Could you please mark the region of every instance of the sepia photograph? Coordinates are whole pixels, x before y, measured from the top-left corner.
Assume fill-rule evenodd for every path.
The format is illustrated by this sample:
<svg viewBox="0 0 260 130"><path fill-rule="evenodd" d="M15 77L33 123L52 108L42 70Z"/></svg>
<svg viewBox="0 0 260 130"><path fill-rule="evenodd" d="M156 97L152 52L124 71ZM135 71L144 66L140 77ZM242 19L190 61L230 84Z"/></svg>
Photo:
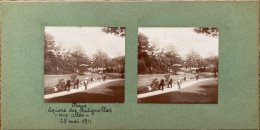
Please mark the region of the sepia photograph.
<svg viewBox="0 0 260 130"><path fill-rule="evenodd" d="M202 28L204 27L138 27L138 69L137 102L140 103L172 103L195 104L218 104L218 64L219 33L219 29L212 27Z"/></svg>
<svg viewBox="0 0 260 130"><path fill-rule="evenodd" d="M125 77L125 27L74 27L52 26L46 26L44 34L44 103L58 102L62 103L66 102L71 103L124 103Z"/></svg>

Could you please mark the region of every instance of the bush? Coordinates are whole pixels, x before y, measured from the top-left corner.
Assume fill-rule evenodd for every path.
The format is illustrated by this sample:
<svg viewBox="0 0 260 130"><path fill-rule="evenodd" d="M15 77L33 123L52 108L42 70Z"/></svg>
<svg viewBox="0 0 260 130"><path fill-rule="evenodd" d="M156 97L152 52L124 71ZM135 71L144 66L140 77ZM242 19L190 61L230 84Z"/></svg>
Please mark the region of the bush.
<svg viewBox="0 0 260 130"><path fill-rule="evenodd" d="M167 73L162 76L165 78L165 81L168 81L171 75L170 73Z"/></svg>
<svg viewBox="0 0 260 130"><path fill-rule="evenodd" d="M60 92L64 90L65 88L66 83L64 79L58 79L58 83L56 84L57 92Z"/></svg>
<svg viewBox="0 0 260 130"><path fill-rule="evenodd" d="M166 72L163 70L158 69L154 69L150 72L152 72L152 74L162 74Z"/></svg>
<svg viewBox="0 0 260 130"><path fill-rule="evenodd" d="M176 66L171 68L173 69L173 74L175 74L176 75L179 70L180 72L180 67Z"/></svg>

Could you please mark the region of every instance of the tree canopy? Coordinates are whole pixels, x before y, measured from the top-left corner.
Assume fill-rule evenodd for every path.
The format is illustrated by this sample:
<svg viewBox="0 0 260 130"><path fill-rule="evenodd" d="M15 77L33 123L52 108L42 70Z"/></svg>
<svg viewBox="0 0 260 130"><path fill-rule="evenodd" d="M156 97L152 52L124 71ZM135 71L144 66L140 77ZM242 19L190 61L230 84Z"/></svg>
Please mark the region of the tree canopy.
<svg viewBox="0 0 260 130"><path fill-rule="evenodd" d="M199 28L194 28L194 32L199 34L203 34L210 37L218 37L219 33L219 29L217 28L207 28L197 27Z"/></svg>
<svg viewBox="0 0 260 130"><path fill-rule="evenodd" d="M126 28L124 27L105 27L101 29L103 30L102 31L108 34L108 33L113 34L116 36L125 37L125 32Z"/></svg>
<svg viewBox="0 0 260 130"><path fill-rule="evenodd" d="M138 36L138 72L139 74L154 73L176 72L177 70L178 69L172 66L175 64L181 62L181 58L180 57L175 50L174 46L172 46L166 49L161 49L157 48L156 44L152 45L150 44L149 39L148 37L141 33L139 33Z"/></svg>
<svg viewBox="0 0 260 130"><path fill-rule="evenodd" d="M114 58L110 58L106 53L101 50L97 50L97 52L90 57L88 57L85 51L82 46L78 45L74 46L73 48L67 49L63 48L62 45L55 42L55 38L51 35L50 34L45 32L44 43L44 70L45 74L65 74L82 73L88 71L88 68L92 67L97 70L101 68L103 72L109 71L110 72L120 73L124 73L125 61L125 56L116 57Z"/></svg>
<svg viewBox="0 0 260 130"><path fill-rule="evenodd" d="M212 57L204 58L197 52L193 50L192 50L188 53L187 53L185 58L180 56L177 52L174 45L171 45L165 48L161 48L161 49L156 46L156 44L151 45L151 44L148 37L141 33L139 33L138 36L138 74L142 74L159 73L159 74L166 73L170 73L177 74L178 70L179 72L182 66L183 67L191 71L191 70L195 69L196 70L206 71L205 68L213 68L217 71L218 63L218 57L216 56Z"/></svg>

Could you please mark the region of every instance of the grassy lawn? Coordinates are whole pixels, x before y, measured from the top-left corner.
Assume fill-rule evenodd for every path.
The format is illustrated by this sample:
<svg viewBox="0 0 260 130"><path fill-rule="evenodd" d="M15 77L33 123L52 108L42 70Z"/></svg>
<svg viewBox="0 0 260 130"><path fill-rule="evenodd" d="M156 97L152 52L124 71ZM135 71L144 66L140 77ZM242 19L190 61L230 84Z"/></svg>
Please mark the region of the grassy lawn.
<svg viewBox="0 0 260 130"><path fill-rule="evenodd" d="M125 82L124 80L120 80L118 81L114 81L103 84L89 90L68 95L45 100L45 102L73 102L82 103L86 102L91 103L123 103L124 101L124 90Z"/></svg>
<svg viewBox="0 0 260 130"><path fill-rule="evenodd" d="M70 76L71 75L45 75L44 78L44 94L48 94L55 93L53 86L54 88L58 82L58 80L62 78L66 81ZM85 78L91 79L89 78L91 78L91 74L87 74L83 75L78 75L79 81L81 82L85 80ZM118 78L117 74L118 75L120 74L113 73L109 73L107 74L106 75L106 79L111 79ZM99 79L97 78L101 79L102 75L102 74L93 73L92 76L95 79ZM99 80L94 80L94 82L98 81ZM73 83L70 84L73 85Z"/></svg>
<svg viewBox="0 0 260 130"><path fill-rule="evenodd" d="M150 86L152 82L153 79L157 78L159 81L162 77L163 79L163 74L149 74L145 75L138 75L138 94L154 91L159 89L157 88L152 88L150 91L147 86ZM180 73L177 75L172 75L169 77L173 79L174 80L178 80L181 76L182 78L184 77L184 73ZM200 78L204 78L212 74L213 73L200 73ZM185 73L185 74L187 78L188 81L190 78L194 78L194 74L190 73Z"/></svg>
<svg viewBox="0 0 260 130"><path fill-rule="evenodd" d="M210 80L200 82L179 90L180 91L176 91L158 95L140 99L139 98L138 103L185 103L204 104L217 104L218 102L218 80L214 79Z"/></svg>

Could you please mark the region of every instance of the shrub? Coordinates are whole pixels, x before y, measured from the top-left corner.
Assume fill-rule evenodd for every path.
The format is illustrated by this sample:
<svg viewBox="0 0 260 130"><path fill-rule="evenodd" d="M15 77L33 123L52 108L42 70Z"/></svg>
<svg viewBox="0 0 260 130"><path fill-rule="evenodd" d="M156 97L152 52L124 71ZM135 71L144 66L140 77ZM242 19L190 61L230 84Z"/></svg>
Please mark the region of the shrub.
<svg viewBox="0 0 260 130"><path fill-rule="evenodd" d="M165 72L164 70L157 69L153 69L152 72L152 74L161 74Z"/></svg>
<svg viewBox="0 0 260 130"><path fill-rule="evenodd" d="M57 92L60 92L64 90L65 88L66 83L64 79L58 79L58 83L56 84Z"/></svg>
<svg viewBox="0 0 260 130"><path fill-rule="evenodd" d="M179 70L180 72L180 67L176 66L171 68L174 70L173 71L173 74L176 75Z"/></svg>

